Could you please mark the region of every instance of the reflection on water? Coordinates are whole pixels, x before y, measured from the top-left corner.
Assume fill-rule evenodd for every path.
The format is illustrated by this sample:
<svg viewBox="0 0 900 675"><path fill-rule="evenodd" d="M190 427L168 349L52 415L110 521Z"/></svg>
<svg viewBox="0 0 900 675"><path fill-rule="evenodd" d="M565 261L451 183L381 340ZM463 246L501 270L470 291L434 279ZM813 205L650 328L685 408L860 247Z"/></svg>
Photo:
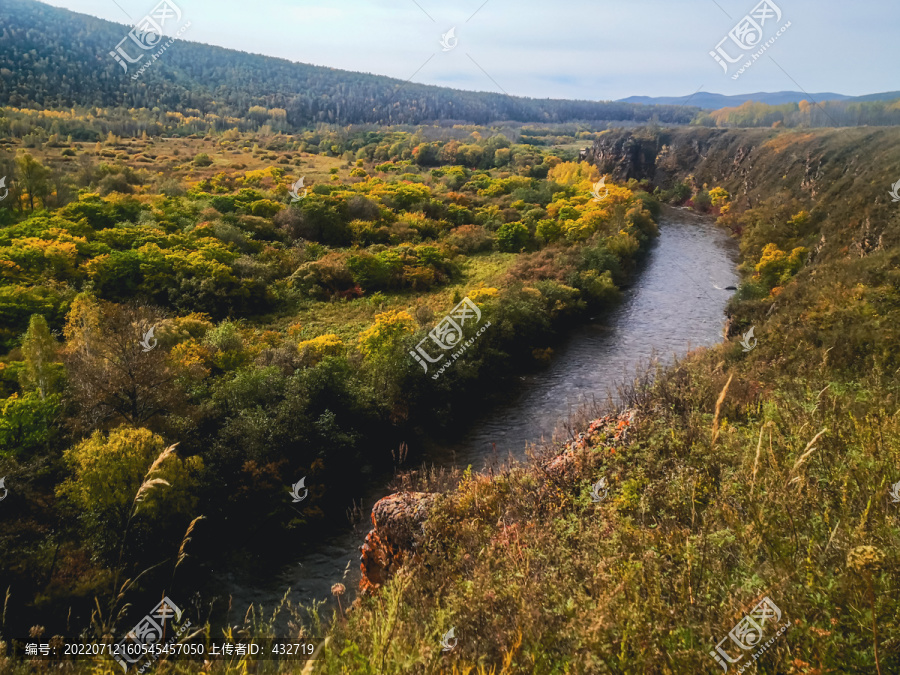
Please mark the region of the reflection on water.
<svg viewBox="0 0 900 675"><path fill-rule="evenodd" d="M696 347L712 345L721 340L725 305L731 293L724 288L737 285L736 247L725 232L689 213L669 209L662 219L659 238L633 286L624 293L623 302L599 322L582 326L557 347L550 367L522 379L521 385L506 401L485 412L481 419L473 420L464 436L447 443L431 442L425 453L428 464L439 466L471 466L478 471L490 457L524 456L526 445L551 437L556 428L583 405L605 400L618 383L632 378L636 367L654 357L665 362ZM362 537L347 526L309 549L292 564L265 579L222 574L225 593L233 595L233 605L240 613L251 603L272 609L290 587L292 601L305 604L330 598L330 586L340 580L349 561L351 570L345 582L350 592L359 579L358 560ZM363 498L364 512L388 492L384 483L378 483Z"/></svg>

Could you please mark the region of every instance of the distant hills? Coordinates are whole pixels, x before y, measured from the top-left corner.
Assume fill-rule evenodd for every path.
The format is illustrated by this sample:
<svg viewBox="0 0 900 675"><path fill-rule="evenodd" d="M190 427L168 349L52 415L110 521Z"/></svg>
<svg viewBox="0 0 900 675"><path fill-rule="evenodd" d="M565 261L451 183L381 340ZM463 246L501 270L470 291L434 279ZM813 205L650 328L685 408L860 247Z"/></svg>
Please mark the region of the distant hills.
<svg viewBox="0 0 900 675"><path fill-rule="evenodd" d="M900 124L900 113L882 102L900 98L900 91L851 98L837 93L776 92L729 96L704 92L682 97L631 97L617 101L538 99L417 84L383 76L334 69L180 40L170 45L151 63L149 50L138 63L117 62L110 54L123 39L133 57L143 52L127 37L130 27L28 0L0 0L0 106L39 109L97 108L114 111L119 118L131 118L133 109L142 109L163 126L169 114L196 121L197 130L231 128L240 120L252 125L272 122L280 132L308 128L317 124L449 124L614 122L743 126L816 126L840 126ZM710 112L752 101L774 106L804 101L830 102L814 111L766 110ZM150 66L140 73L139 65Z"/></svg>
<svg viewBox="0 0 900 675"><path fill-rule="evenodd" d="M74 106L157 109L160 115L179 113L192 118L248 118L256 107L282 112L287 128L307 127L319 123L346 124L416 124L435 121L484 124L497 121L560 123L578 121L611 121L689 123L699 109L670 106L643 106L630 103L540 99L513 97L498 93L472 92L404 82L398 79L310 65L185 41L176 41L135 80L131 77L151 59L144 58L126 70L109 55L129 32L130 27L42 4L33 0L1 0L0 13L0 105L24 108L69 108ZM137 45L126 39L124 47L132 57L142 53Z"/></svg>
<svg viewBox="0 0 900 675"><path fill-rule="evenodd" d="M820 103L827 101L884 101L900 99L900 92L887 92L855 97L829 92L808 94L801 92L787 91L773 93L763 92L729 96L705 92L679 97L659 97L633 96L619 100L619 102L626 103L650 105L688 105L702 109L715 110L727 107L736 107L750 101L772 105L781 105L787 103L798 103L803 100Z"/></svg>

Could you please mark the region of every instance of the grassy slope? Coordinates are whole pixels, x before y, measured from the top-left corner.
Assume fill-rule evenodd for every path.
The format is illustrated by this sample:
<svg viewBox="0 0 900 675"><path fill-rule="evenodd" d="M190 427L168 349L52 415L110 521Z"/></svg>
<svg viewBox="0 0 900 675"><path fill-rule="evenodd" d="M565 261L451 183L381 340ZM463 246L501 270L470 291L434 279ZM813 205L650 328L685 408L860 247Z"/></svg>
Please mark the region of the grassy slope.
<svg viewBox="0 0 900 675"><path fill-rule="evenodd" d="M68 173L76 173L79 159L61 154L68 149L75 149L78 155L86 154L99 163L122 164L136 171L143 169L149 172L148 180L156 175L193 184L205 178L211 179L220 172L232 173L237 169L244 171L258 171L273 166L284 168L287 179L305 176L307 187L316 183L330 182L330 169L337 167L341 180L348 179L350 170L340 158L295 151L271 150L260 148L254 143L247 140L223 142L216 138L171 138L120 138L113 142L105 140L99 144L87 142L61 142L58 147L28 147L12 139L4 139L4 148L10 153L28 152L44 165L59 164ZM192 160L200 153L207 153L214 163L206 167L194 166Z"/></svg>
<svg viewBox="0 0 900 675"><path fill-rule="evenodd" d="M735 194L732 225L741 228L744 263L757 262L764 243L776 242L783 251L803 244L813 251L809 265L774 295L732 303L736 326L755 326L760 345L748 355L735 341L694 353L649 385L630 391L628 399L638 412L628 443L597 440L567 478L552 477L537 462L489 476L464 476L458 487L445 493L426 527L418 558L376 598L365 600L336 630L317 672L568 672L677 673L718 671L708 652L766 594L794 624L759 660L758 673L900 672L900 628L895 612L900 584L898 557L900 505L891 503L888 486L900 479L900 427L897 380L900 315L900 226L887 190L900 175L900 130L787 133L690 131L669 139L677 147L699 138L706 160L684 162L699 183L721 184ZM610 498L597 506L589 500L589 485L603 475L610 477ZM439 638L453 625L460 645L446 656L440 652ZM804 208L813 214L806 226L788 225L789 218ZM436 481L420 476L419 489L431 489ZM738 297L753 296L746 286Z"/></svg>

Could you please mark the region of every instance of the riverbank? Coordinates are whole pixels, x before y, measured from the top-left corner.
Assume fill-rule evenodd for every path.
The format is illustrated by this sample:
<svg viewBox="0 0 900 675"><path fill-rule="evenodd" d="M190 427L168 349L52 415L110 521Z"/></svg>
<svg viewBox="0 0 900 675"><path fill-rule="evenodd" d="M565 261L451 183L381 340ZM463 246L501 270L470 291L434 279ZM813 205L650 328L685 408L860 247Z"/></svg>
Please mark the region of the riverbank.
<svg viewBox="0 0 900 675"><path fill-rule="evenodd" d="M519 379L514 378L503 399L472 413L437 438L424 438L409 444L414 461L407 461L403 469L422 464L436 471L456 471L471 466L475 472L506 461L511 457L524 460L527 448L565 432L564 427L573 413L581 408L605 405L620 383L628 381L652 360L665 364L695 348L712 346L721 340L725 305L731 293L723 289L736 283L736 244L708 218L667 207L660 216L659 235L634 273L620 303L597 319L575 328L555 343L550 364ZM268 576L258 573L265 561L260 557L246 575L226 577L225 590L235 608L254 605L270 608L276 606L289 588L292 602L305 605L331 599L331 585L343 581L351 598L359 580L359 550L370 522L366 516L359 527L343 526L325 534ZM366 489L355 497L365 515L379 499L403 485L388 474L374 476Z"/></svg>

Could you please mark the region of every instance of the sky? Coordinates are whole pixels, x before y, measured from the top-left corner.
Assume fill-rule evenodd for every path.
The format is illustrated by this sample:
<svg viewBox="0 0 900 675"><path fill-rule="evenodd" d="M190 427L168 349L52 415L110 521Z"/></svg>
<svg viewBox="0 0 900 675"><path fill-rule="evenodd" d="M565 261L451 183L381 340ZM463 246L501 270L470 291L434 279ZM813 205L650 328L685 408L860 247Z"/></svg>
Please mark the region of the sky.
<svg viewBox="0 0 900 675"><path fill-rule="evenodd" d="M614 100L634 95L687 97L697 91L733 94L782 91L827 92L856 95L898 90L900 6L896 0L769 0L783 16L766 7L756 11L758 0L327 0L168 0L177 4L190 25L181 39L346 70L379 74L417 83L540 98ZM47 4L130 25L151 11L159 0L44 0ZM747 15L762 16L762 42L746 52L727 36ZM788 23L762 56L735 79L738 67ZM710 54L718 45L728 57L744 56L726 71Z"/></svg>

